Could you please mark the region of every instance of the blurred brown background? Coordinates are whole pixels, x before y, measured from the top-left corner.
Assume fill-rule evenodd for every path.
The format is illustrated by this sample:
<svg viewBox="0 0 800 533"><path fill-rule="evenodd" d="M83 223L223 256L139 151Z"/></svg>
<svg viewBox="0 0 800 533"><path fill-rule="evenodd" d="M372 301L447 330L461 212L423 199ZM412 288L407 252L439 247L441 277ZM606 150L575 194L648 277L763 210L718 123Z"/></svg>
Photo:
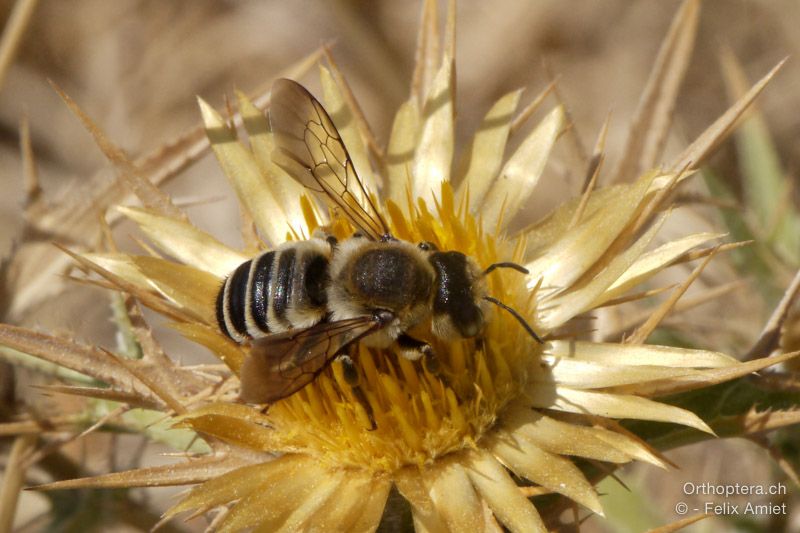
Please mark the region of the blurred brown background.
<svg viewBox="0 0 800 533"><path fill-rule="evenodd" d="M5 250L18 225L21 192L17 125L24 111L30 116L34 145L46 191L53 194L71 180L84 178L104 163L101 154L45 81L50 77L106 129L110 136L133 155L143 154L198 123L194 95L200 95L219 107L235 86L249 92L267 82L275 73L325 42L334 42L334 54L351 83L380 139L386 140L393 110L407 97L419 11L418 2L209 1L41 0L0 92L0 182L2 186L0 250ZM493 2L464 1L458 3L458 79L459 139L463 141L495 98L514 87L530 87L533 94L547 83L543 59L560 78L560 86L584 143L590 146L609 110L613 113L609 140L610 164L623 141L627 126L661 40L679 3L661 0L625 1L501 1ZM708 124L727 106L717 61L721 47L730 46L754 80L782 58L800 50L800 4L792 0L713 0L704 2L695 54L677 106L676 130L688 140ZM792 58L760 101L788 169L795 169L800 156L797 78L800 71ZM0 12L5 19L13 2L0 1ZM207 182L220 178L212 169L205 177Z"/></svg>
<svg viewBox="0 0 800 533"><path fill-rule="evenodd" d="M194 96L198 94L219 108L236 87L252 93L277 73L323 43L333 43L333 54L352 86L379 140L386 141L394 110L407 97L420 9L419 2L379 1L41 0L0 89L0 259L7 254L22 228L23 189L19 151L19 120L27 112L44 195L54 203L75 182L88 179L107 166L98 148L46 82L54 80L133 157L149 152L200 123ZM527 101L549 82L543 63L559 78L559 86L583 143L590 147L609 111L608 168L614 166L647 75L679 2L660 0L537 0L459 1L457 12L458 140L461 147L493 101L508 90L528 86ZM800 3L795 0L707 0L703 4L695 51L677 105L674 133L667 146L668 159L724 111L728 104L719 67L719 52L727 46L738 58L753 82L788 54L790 60L759 101L787 172L796 174L800 160L800 30ZM208 200L188 210L194 222L236 245L238 219L233 195L212 158L207 156L165 188L180 201ZM84 306L87 288L79 288L38 309L26 319L27 324L69 330L110 346L114 343L106 305ZM562 171L552 164L530 218L543 215L555 199L576 193L581 178ZM761 316L743 296L723 309L728 326L753 340L761 326ZM707 210L681 214L675 233L713 229L717 219ZM725 146L712 162L735 188L738 179L737 160L731 146ZM685 470L663 485L679 487L697 454L689 453L679 459ZM711 284L730 280L734 274L723 266L711 272ZM1 0L0 20L6 20L14 2ZM164 332L167 350L186 349ZM303 80L314 90L316 77L313 72ZM754 471L770 468L762 455ZM700 315L695 326L702 328L707 315ZM736 449L731 453L745 458L747 452Z"/></svg>

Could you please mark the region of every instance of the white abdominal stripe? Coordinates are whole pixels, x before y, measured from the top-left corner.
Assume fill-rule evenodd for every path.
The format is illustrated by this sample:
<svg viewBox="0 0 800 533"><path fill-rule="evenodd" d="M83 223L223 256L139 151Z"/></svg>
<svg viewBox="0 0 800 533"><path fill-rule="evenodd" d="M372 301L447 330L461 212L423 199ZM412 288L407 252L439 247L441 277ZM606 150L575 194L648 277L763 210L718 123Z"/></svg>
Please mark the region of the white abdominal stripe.
<svg viewBox="0 0 800 533"><path fill-rule="evenodd" d="M266 252L242 264L227 277L217 297L216 306L217 322L222 332L239 343L292 329L307 328L321 321L326 313L325 285L331 249L329 242L318 239L310 239L305 241L287 242L272 251Z"/></svg>

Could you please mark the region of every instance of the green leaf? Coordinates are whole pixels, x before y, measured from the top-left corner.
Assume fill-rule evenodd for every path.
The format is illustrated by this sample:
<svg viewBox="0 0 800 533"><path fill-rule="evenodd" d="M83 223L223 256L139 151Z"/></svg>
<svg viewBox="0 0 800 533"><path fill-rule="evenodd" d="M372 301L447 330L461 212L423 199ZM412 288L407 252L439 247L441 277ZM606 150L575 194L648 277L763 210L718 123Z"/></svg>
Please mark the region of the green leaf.
<svg viewBox="0 0 800 533"><path fill-rule="evenodd" d="M664 517L656 513L657 506L649 496L648 491L636 480L631 480L632 490L628 489L615 479L608 477L596 486L597 490L602 496L601 500L608 522L615 532L624 533L638 533L659 526L665 521ZM626 478L625 483L630 483Z"/></svg>
<svg viewBox="0 0 800 533"><path fill-rule="evenodd" d="M764 118L758 110L757 106L753 106L743 119L734 136L743 180L744 198L746 205L756 216L760 227L767 235L768 242L772 245L776 253L789 263L796 266L800 263L800 215L790 199L791 195L789 179L781 163ZM722 66L730 99L734 100L746 92L749 83L741 67L732 53L728 52L722 55Z"/></svg>
<svg viewBox="0 0 800 533"><path fill-rule="evenodd" d="M755 278L755 284L768 304L772 306L777 303L782 294L782 289L775 284L776 278L773 266L777 261L767 246L758 240L747 224L741 210L730 208L719 208L720 214L733 240L738 241L746 241L755 240L752 245L735 249L730 252L731 260L738 271L744 275ZM728 202L736 202L736 197L727 185L709 168L705 167L700 172L710 195L720 200Z"/></svg>
<svg viewBox="0 0 800 533"><path fill-rule="evenodd" d="M694 412L708 424L720 438L733 437L744 435L748 429L742 424L747 413L785 410L794 409L800 402L800 391L782 390L774 390L764 386L760 378L749 376L725 383L660 399L658 400ZM636 421L623 424L656 448L662 451L713 438L696 430L684 427Z"/></svg>

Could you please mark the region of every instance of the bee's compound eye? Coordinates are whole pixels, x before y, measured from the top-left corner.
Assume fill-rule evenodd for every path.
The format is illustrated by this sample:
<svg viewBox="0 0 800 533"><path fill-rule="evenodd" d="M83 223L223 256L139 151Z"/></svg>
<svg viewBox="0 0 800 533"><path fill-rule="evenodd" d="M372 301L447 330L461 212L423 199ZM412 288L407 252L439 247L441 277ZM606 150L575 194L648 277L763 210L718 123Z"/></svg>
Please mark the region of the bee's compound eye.
<svg viewBox="0 0 800 533"><path fill-rule="evenodd" d="M418 248L423 251L437 251L438 249L434 244L428 241L423 241L418 244Z"/></svg>

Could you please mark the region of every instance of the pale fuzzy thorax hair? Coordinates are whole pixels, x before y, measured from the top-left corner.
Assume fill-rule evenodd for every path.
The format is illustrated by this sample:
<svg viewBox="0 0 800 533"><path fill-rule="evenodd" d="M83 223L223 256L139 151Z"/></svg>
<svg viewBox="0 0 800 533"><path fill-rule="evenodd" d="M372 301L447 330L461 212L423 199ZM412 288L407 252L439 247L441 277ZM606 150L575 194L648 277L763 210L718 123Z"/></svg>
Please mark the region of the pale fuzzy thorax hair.
<svg viewBox="0 0 800 533"><path fill-rule="evenodd" d="M412 243L401 241L395 241L388 243L377 243L361 237L356 237L340 242L334 253L329 267L330 283L327 290L328 306L333 321L369 315L375 310L347 289L347 278L355 260L367 250L379 246L391 246L399 248L415 259L418 264L430 274L432 285L435 278L435 272L426 259L425 253ZM423 301L415 302L409 309L391 310L397 316L388 326L364 339L365 344L372 347L386 347L392 344L398 336L429 316L431 307L431 295Z"/></svg>

